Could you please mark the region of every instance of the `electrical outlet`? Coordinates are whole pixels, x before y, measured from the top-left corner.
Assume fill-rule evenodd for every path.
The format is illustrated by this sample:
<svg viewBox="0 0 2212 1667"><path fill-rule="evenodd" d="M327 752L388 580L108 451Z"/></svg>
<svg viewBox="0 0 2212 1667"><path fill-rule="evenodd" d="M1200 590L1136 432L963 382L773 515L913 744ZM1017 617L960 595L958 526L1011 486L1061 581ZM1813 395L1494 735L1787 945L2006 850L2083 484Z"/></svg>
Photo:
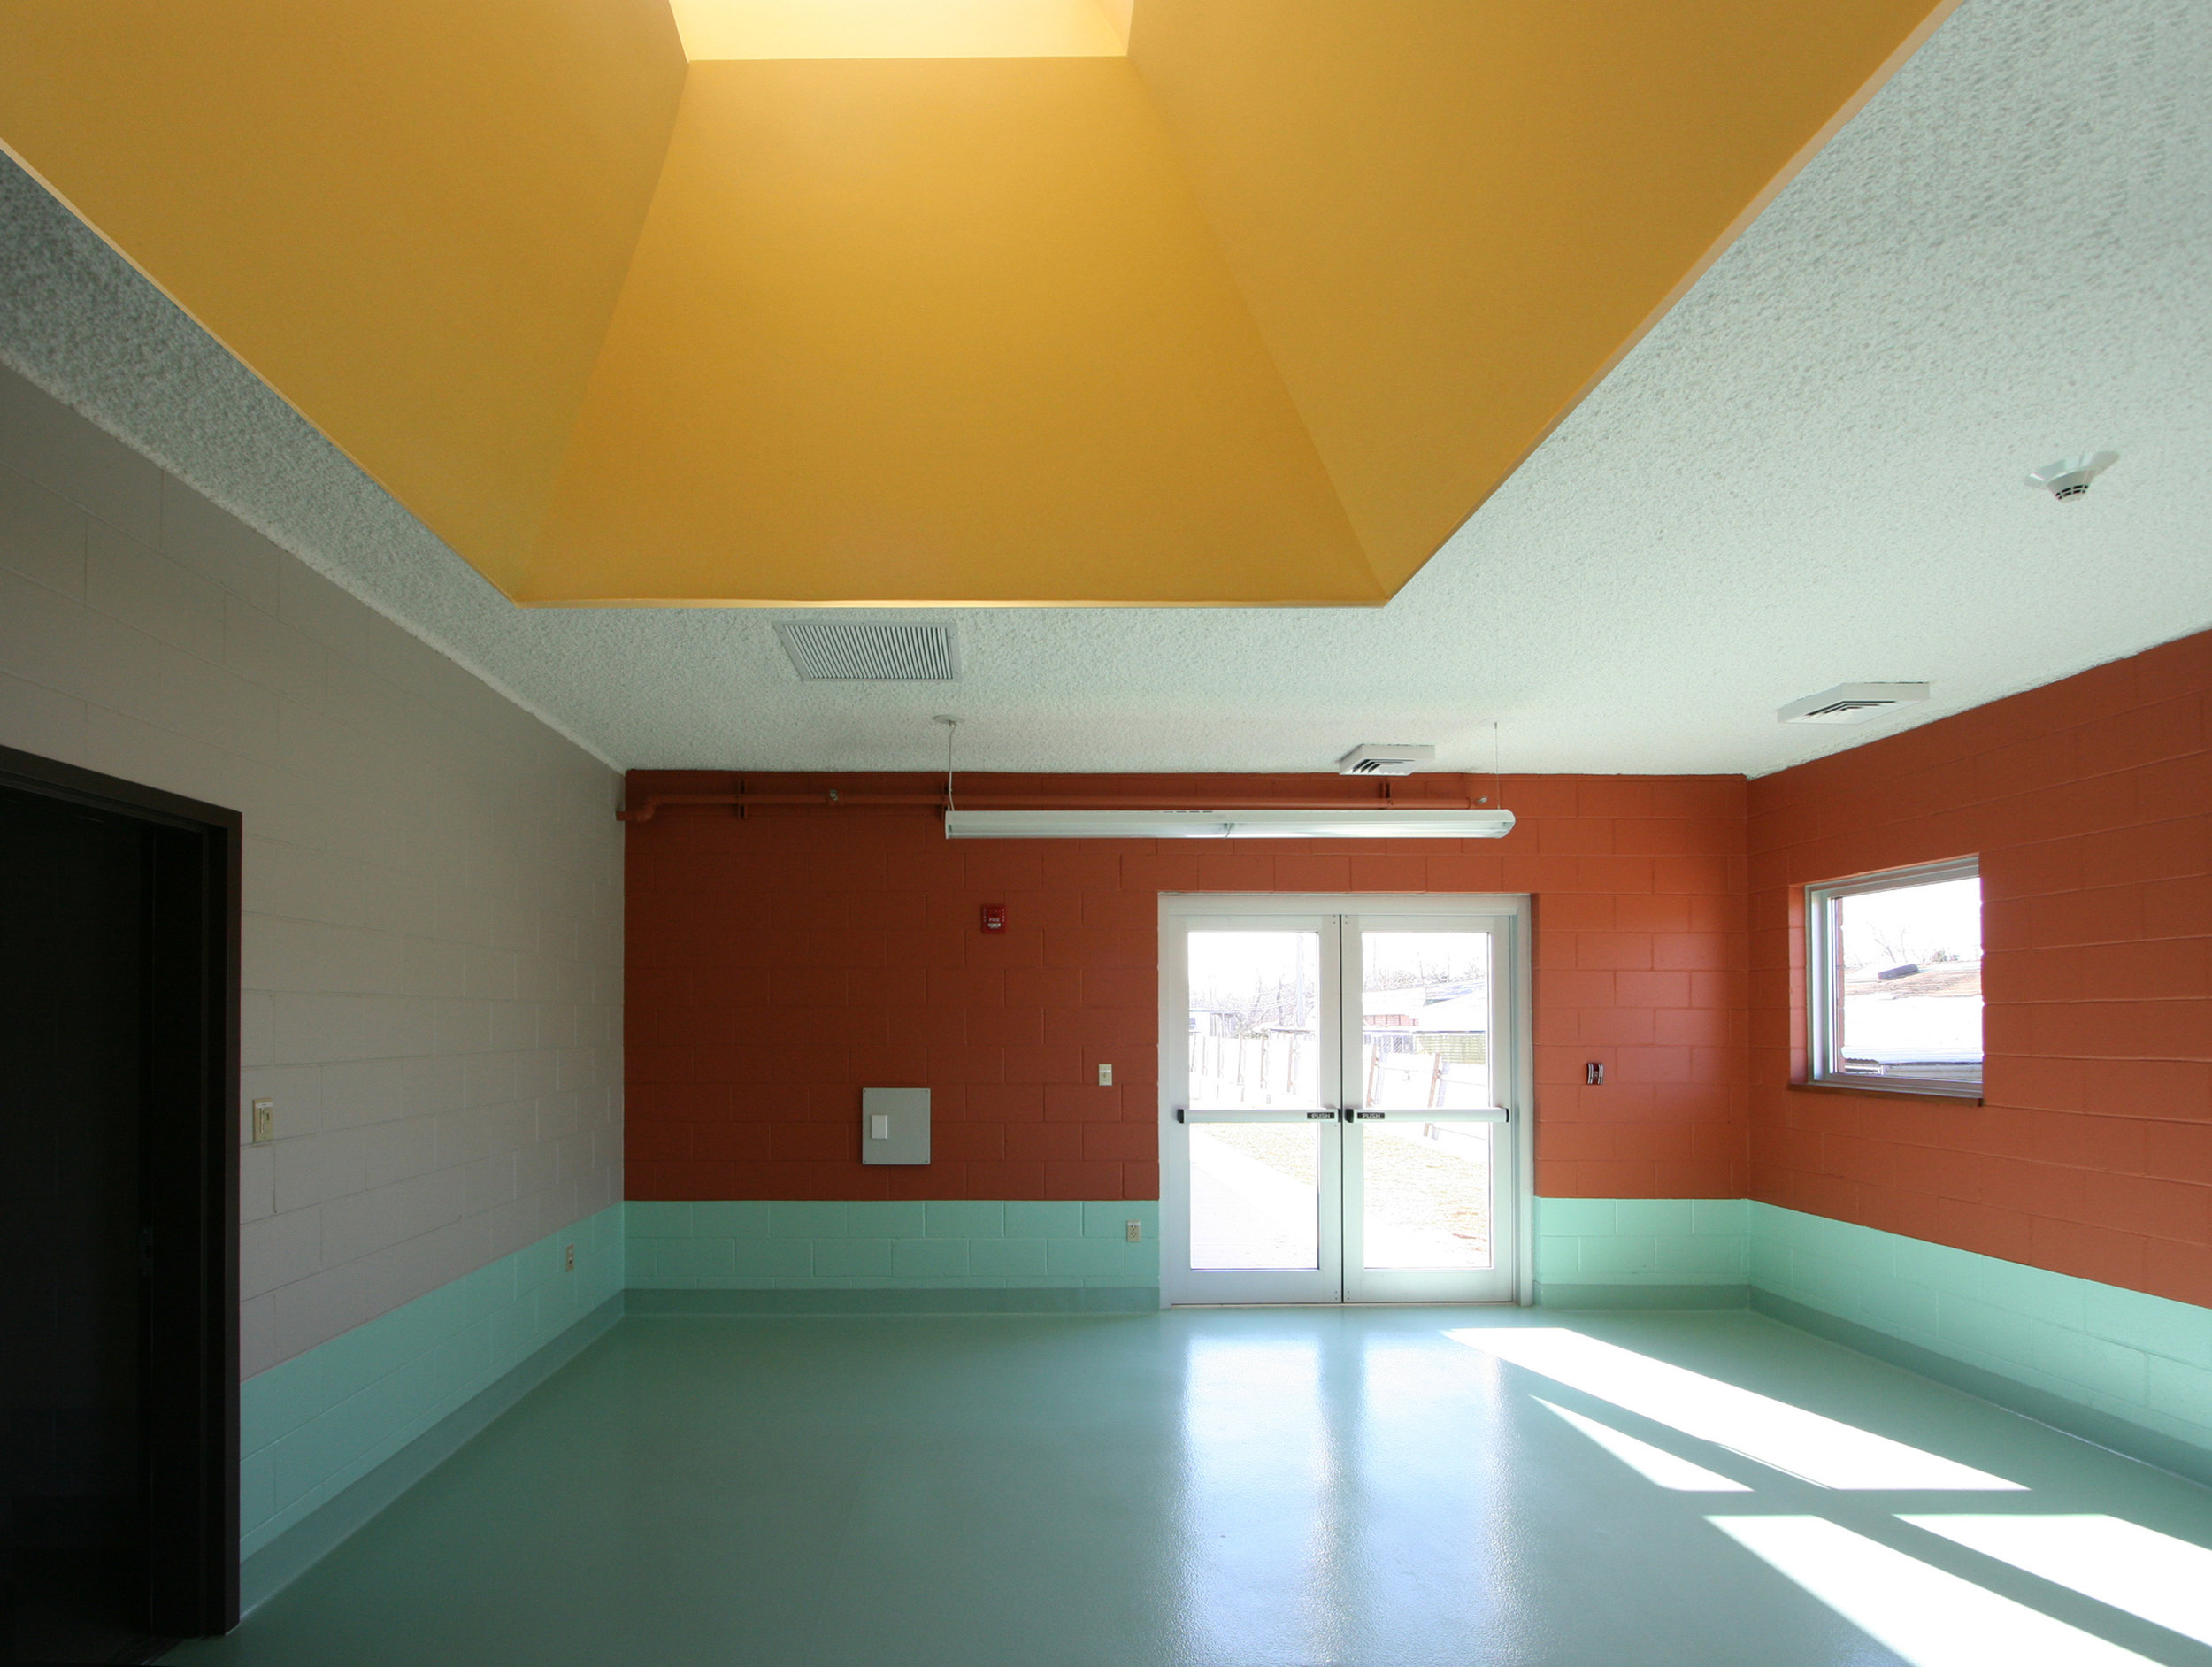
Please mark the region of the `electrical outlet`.
<svg viewBox="0 0 2212 1667"><path fill-rule="evenodd" d="M1589 1086L1603 1086L1605 1079L1605 1066L1602 1062L1592 1061L1586 1064L1586 1083Z"/></svg>
<svg viewBox="0 0 2212 1667"><path fill-rule="evenodd" d="M565 1271L572 1272L575 1267L575 1246L572 1243L565 1246Z"/></svg>
<svg viewBox="0 0 2212 1667"><path fill-rule="evenodd" d="M1127 1242L1134 1243L1142 1241L1141 1221L1133 1219L1125 1222L1125 1239Z"/></svg>
<svg viewBox="0 0 2212 1667"><path fill-rule="evenodd" d="M251 1140L253 1143L265 1143L273 1140L274 1101L269 1098L256 1098L251 1102Z"/></svg>
<svg viewBox="0 0 2212 1667"><path fill-rule="evenodd" d="M1113 1066L1110 1064L1100 1064L1097 1068L1098 1087L1110 1087L1113 1083Z"/></svg>

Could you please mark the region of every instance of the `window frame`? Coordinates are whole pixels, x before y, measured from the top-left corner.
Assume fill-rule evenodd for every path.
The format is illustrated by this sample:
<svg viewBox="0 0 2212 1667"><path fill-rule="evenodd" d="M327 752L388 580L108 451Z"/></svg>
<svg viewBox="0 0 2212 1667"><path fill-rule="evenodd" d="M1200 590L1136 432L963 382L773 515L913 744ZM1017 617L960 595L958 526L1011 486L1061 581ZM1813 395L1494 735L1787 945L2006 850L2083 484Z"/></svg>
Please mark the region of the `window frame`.
<svg viewBox="0 0 2212 1667"><path fill-rule="evenodd" d="M1804 926L1808 1033L1806 1086L1863 1092L1942 1097L1979 1102L1984 1095L1984 1081L1888 1076L1875 1077L1841 1072L1837 1050L1841 1040L1839 933L1837 904L1850 896L1970 878L1979 880L1979 856L1968 856L1808 885L1804 888ZM1986 1072L1985 1026L1983 1075Z"/></svg>

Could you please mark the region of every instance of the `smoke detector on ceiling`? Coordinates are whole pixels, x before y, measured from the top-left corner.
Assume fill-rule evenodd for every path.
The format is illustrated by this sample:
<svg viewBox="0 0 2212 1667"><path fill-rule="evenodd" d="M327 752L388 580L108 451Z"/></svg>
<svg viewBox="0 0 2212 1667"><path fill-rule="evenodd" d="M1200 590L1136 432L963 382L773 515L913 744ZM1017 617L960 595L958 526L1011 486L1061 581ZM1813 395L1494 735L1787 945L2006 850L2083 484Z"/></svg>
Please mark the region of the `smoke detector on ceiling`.
<svg viewBox="0 0 2212 1667"><path fill-rule="evenodd" d="M1932 687L1925 682L1906 683L1854 683L1837 686L1822 693L1794 701L1777 710L1777 720L1783 723L1853 724L1867 721L1901 704L1926 702Z"/></svg>
<svg viewBox="0 0 2212 1667"><path fill-rule="evenodd" d="M2085 495L2093 479L2119 460L2117 452L2107 450L2087 455L2061 459L2031 472L2026 478L2028 487L2047 491L2062 503Z"/></svg>
<svg viewBox="0 0 2212 1667"><path fill-rule="evenodd" d="M1339 773L1348 775L1378 776L1402 776L1413 774L1417 767L1432 763L1436 753L1433 745L1409 743L1363 743L1338 760Z"/></svg>
<svg viewBox="0 0 2212 1667"><path fill-rule="evenodd" d="M953 626L834 620L778 622L774 628L798 676L804 680L956 680L959 675L958 640Z"/></svg>

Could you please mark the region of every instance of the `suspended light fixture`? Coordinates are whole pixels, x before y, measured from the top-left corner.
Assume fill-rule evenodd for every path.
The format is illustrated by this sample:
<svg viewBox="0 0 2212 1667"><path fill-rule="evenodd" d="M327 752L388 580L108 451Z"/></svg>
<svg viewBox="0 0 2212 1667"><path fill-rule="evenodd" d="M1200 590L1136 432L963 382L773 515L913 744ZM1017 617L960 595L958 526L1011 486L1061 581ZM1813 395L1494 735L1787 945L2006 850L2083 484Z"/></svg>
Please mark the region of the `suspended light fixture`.
<svg viewBox="0 0 2212 1667"><path fill-rule="evenodd" d="M1367 808L1349 804L1342 809L1193 809L949 810L943 820L948 839L1153 838L1502 838L1515 826L1514 813L1502 809L1421 809L1395 806Z"/></svg>
<svg viewBox="0 0 2212 1667"><path fill-rule="evenodd" d="M1511 811L1490 807L1487 798L1459 807L1416 807L1381 803L1260 806L1242 809L1187 808L1166 804L1118 806L1074 803L1051 808L960 809L955 793L953 748L959 720L942 715L933 720L948 729L944 823L947 839L1234 838L1502 838L1516 824ZM1396 754L1432 753L1433 749L1396 749Z"/></svg>

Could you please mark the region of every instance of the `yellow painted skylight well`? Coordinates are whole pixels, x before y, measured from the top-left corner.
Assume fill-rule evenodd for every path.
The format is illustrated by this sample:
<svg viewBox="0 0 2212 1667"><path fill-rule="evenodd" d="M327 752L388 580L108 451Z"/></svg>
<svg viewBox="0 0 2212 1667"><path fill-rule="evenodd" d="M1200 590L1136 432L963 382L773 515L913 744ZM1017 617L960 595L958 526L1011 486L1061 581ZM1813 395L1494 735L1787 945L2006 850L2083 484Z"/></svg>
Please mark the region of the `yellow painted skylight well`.
<svg viewBox="0 0 2212 1667"><path fill-rule="evenodd" d="M761 59L1043 58L1125 56L1132 0L670 0L686 53L692 61Z"/></svg>

